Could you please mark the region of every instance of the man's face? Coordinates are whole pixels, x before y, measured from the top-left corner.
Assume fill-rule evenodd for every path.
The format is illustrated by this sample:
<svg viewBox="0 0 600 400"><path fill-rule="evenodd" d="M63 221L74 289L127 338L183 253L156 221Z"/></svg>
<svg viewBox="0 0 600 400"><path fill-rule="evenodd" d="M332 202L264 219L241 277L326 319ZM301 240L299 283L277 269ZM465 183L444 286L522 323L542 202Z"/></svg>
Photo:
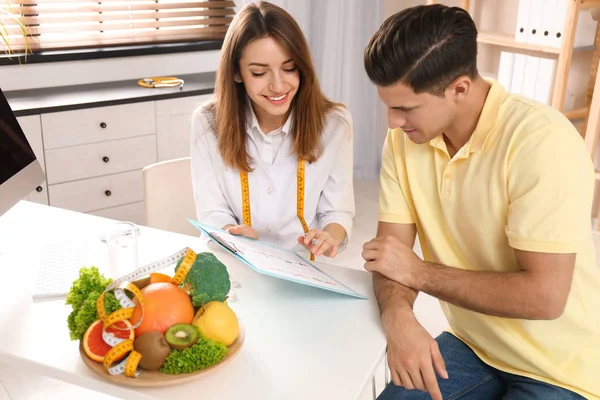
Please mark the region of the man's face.
<svg viewBox="0 0 600 400"><path fill-rule="evenodd" d="M455 105L452 100L452 96L447 93L442 97L435 96L428 93L415 93L412 88L402 83L397 83L384 87L378 86L379 96L388 108L388 122L390 129L401 128L412 142L419 144L426 143L444 132L453 122L455 113Z"/></svg>

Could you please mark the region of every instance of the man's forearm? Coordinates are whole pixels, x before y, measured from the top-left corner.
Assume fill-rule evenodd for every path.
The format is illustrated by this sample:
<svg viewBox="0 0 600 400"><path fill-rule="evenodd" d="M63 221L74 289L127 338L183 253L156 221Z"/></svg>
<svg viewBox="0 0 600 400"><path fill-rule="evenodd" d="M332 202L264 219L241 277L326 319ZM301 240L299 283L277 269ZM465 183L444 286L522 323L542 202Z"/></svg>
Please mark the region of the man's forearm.
<svg viewBox="0 0 600 400"><path fill-rule="evenodd" d="M389 279L379 273L373 273L373 282L374 292L379 305L382 320L385 327L386 321L388 316L408 313L412 314L413 305L418 293L417 291L399 283Z"/></svg>
<svg viewBox="0 0 600 400"><path fill-rule="evenodd" d="M537 289L528 273L524 271L516 272L501 272L471 271L430 263L423 263L412 287L439 299L463 308L486 314L500 317L526 319L551 319L559 317L555 312L557 308L551 303L555 297L550 293Z"/></svg>

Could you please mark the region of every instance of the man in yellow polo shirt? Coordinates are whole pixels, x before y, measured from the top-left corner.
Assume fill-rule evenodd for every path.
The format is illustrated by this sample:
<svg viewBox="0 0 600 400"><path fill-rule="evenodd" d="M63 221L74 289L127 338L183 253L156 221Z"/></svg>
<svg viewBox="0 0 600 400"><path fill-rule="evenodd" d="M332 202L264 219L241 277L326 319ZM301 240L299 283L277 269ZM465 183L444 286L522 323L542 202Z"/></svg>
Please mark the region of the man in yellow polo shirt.
<svg viewBox="0 0 600 400"><path fill-rule="evenodd" d="M364 245L365 268L373 273L374 285L388 342L388 358L393 380L380 396L380 400L415 399L541 400L600 399L600 269L596 267L590 219L594 185L594 170L580 134L560 112L546 105L507 92L496 81L483 79L477 72L477 30L470 16L463 9L434 5L409 8L387 19L365 49L365 69L388 108L389 129L383 151L378 236ZM420 290L438 298L451 328L434 340L417 321L411 307ZM411 251L418 232L424 260Z"/></svg>

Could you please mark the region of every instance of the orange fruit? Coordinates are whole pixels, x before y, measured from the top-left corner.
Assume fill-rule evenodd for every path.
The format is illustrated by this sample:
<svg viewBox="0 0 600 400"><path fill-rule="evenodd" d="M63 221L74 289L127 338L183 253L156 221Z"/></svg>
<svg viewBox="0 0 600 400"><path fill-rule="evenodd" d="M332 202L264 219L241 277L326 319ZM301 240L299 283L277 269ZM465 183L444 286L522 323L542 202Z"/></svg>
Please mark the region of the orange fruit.
<svg viewBox="0 0 600 400"><path fill-rule="evenodd" d="M165 282L170 282L172 278L169 276L168 275L156 272L150 274L150 283Z"/></svg>
<svg viewBox="0 0 600 400"><path fill-rule="evenodd" d="M104 341L102 337L103 325L102 320L97 320L90 325L84 335L82 342L85 353L91 359L99 363L103 362L105 356L112 347ZM117 338L133 340L135 336L133 330L116 329L111 326L107 330L107 332L112 333ZM112 325L121 328L125 328L132 327L132 324L127 320L121 320ZM118 361L123 358L124 358L125 355L114 361Z"/></svg>
<svg viewBox="0 0 600 400"><path fill-rule="evenodd" d="M158 331L164 334L168 328L175 324L180 323L190 324L194 316L194 309L190 297L184 290L173 284L166 282L152 283L141 290L144 300L143 319L139 327L135 328L135 334L137 338L148 331ZM134 298L135 307L130 321L134 326L142 318L142 309L137 298Z"/></svg>

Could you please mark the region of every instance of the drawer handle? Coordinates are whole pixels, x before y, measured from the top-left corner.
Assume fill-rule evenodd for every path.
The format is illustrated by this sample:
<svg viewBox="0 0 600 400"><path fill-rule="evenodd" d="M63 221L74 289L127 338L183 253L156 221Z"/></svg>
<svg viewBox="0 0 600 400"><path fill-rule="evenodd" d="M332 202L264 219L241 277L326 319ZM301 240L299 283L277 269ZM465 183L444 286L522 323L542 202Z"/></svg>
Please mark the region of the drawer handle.
<svg viewBox="0 0 600 400"><path fill-rule="evenodd" d="M100 125L101 128L103 129L107 127L107 124L105 122L101 122Z"/></svg>
<svg viewBox="0 0 600 400"><path fill-rule="evenodd" d="M112 194L110 190L107 190L104 192L106 196L111 196Z"/></svg>
<svg viewBox="0 0 600 400"><path fill-rule="evenodd" d="M103 162L108 163L110 161L109 157L105 156L102 158Z"/></svg>
<svg viewBox="0 0 600 400"><path fill-rule="evenodd" d="M36 189L37 192L42 192L43 190L44 189L40 186L39 185Z"/></svg>

